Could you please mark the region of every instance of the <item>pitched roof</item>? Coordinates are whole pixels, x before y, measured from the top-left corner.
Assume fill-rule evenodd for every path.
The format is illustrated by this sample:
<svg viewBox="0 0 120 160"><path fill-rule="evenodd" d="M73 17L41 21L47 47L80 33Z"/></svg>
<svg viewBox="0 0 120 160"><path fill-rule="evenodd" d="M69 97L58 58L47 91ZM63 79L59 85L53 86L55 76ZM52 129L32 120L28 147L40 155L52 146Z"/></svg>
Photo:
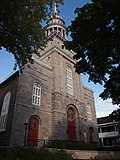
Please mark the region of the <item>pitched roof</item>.
<svg viewBox="0 0 120 160"><path fill-rule="evenodd" d="M17 77L19 76L19 70L17 71L13 74L11 75L1 83L0 82L0 87L4 86L5 85L13 80Z"/></svg>
<svg viewBox="0 0 120 160"><path fill-rule="evenodd" d="M110 116L106 116L106 117L97 118L97 123L99 124L108 123L113 121Z"/></svg>

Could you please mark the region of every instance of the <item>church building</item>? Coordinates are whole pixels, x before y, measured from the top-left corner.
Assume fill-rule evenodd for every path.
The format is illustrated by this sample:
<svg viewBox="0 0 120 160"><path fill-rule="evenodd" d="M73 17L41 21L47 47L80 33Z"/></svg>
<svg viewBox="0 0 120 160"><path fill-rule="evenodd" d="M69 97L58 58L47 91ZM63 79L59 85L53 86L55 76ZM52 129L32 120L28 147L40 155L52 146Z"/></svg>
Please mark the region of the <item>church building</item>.
<svg viewBox="0 0 120 160"><path fill-rule="evenodd" d="M27 64L23 67L22 72L17 71L12 75L0 84L0 146L9 146L7 147L30 145L38 145L38 140L56 140L77 141L81 141L93 143L94 142L98 142L98 132L94 100L93 91L83 85L81 75L75 73L74 65L76 62L73 58L74 52L66 49L64 45L64 41L67 41L67 33L65 24L64 20L60 17L58 9L56 5L55 5L53 13L51 17L47 22L47 29L45 35L52 38L47 44L47 45L43 51L40 51L40 57L33 55L33 64Z"/></svg>

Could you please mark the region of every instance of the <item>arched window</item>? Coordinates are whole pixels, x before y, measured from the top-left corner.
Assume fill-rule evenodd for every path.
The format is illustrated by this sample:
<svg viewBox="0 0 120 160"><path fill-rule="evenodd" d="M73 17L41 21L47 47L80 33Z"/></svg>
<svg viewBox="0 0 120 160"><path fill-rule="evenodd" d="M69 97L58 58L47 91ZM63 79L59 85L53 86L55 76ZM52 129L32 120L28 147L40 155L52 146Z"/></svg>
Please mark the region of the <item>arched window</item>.
<svg viewBox="0 0 120 160"><path fill-rule="evenodd" d="M92 117L91 106L88 102L87 105L87 116L88 120L92 120Z"/></svg>
<svg viewBox="0 0 120 160"><path fill-rule="evenodd" d="M94 135L94 131L93 127L89 127L89 139L90 143L93 143Z"/></svg>
<svg viewBox="0 0 120 160"><path fill-rule="evenodd" d="M41 95L41 87L39 83L34 83L33 87L32 100L32 104L36 105L40 105Z"/></svg>
<svg viewBox="0 0 120 160"><path fill-rule="evenodd" d="M70 67L68 65L66 69L67 85L67 93L71 95L73 95L73 88L72 75L72 71Z"/></svg>
<svg viewBox="0 0 120 160"><path fill-rule="evenodd" d="M10 92L7 92L4 98L1 112L0 119L0 131L5 131L6 128L7 118L9 107L10 102L11 94Z"/></svg>

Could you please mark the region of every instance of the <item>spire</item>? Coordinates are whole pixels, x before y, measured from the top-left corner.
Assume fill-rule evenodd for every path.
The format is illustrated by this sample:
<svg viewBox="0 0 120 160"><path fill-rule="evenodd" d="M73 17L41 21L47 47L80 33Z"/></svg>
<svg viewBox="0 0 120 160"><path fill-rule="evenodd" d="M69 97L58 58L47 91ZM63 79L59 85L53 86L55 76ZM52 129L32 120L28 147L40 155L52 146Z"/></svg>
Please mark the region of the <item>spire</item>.
<svg viewBox="0 0 120 160"><path fill-rule="evenodd" d="M58 17L59 15L58 5L55 1L54 6L54 10L53 15L54 17Z"/></svg>
<svg viewBox="0 0 120 160"><path fill-rule="evenodd" d="M55 1L54 8L54 12L58 11L57 10L58 5Z"/></svg>

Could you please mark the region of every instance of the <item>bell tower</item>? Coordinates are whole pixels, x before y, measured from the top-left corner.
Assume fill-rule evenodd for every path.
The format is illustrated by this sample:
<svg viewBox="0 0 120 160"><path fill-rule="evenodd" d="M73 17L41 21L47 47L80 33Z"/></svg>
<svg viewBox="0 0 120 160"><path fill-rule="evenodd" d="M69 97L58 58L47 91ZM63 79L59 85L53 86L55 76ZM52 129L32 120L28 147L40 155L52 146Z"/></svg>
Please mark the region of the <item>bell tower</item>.
<svg viewBox="0 0 120 160"><path fill-rule="evenodd" d="M67 35L66 26L64 20L60 17L59 13L60 15L60 11L58 9L58 5L56 2L54 5L54 9L53 13L51 17L47 22L46 24L47 26L46 32L46 36L54 37L54 36L58 37L62 40L64 41L67 40Z"/></svg>

